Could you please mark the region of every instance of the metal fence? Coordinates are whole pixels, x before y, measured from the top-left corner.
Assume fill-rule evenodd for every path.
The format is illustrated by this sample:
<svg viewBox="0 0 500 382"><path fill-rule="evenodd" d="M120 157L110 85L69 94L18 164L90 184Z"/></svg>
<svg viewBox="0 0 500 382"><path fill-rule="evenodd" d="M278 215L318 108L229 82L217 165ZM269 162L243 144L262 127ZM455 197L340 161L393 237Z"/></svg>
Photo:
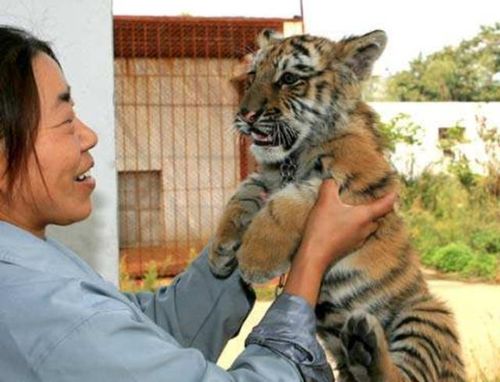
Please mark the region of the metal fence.
<svg viewBox="0 0 500 382"><path fill-rule="evenodd" d="M255 49L254 42L258 33L265 27L283 31L284 23L291 20L269 19L166 17L114 17L115 70L115 100L117 115L117 158L119 195L120 249L121 258L129 274L140 277L154 260L160 275L173 275L180 271L207 242L214 230L223 207L234 191L237 185L249 172L251 165L246 142L233 131L232 123L241 93L229 81L240 71L242 56Z"/></svg>

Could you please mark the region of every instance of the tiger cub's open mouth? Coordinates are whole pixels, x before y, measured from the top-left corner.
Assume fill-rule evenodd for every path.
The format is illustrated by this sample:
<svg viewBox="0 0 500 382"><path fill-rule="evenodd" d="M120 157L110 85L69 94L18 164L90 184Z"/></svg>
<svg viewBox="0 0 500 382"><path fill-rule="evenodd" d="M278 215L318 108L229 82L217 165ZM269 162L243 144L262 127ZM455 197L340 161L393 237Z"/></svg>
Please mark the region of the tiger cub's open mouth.
<svg viewBox="0 0 500 382"><path fill-rule="evenodd" d="M297 140L297 135L290 134L286 134L282 133L279 129L270 133L269 134L257 129L253 126L250 131L250 135L254 144L257 146L264 146L273 147L282 146L286 150L290 149Z"/></svg>
<svg viewBox="0 0 500 382"><path fill-rule="evenodd" d="M279 142L274 142L273 136L271 134L267 134L260 131L252 127L251 132L251 136L254 143L255 144L259 146L277 146Z"/></svg>

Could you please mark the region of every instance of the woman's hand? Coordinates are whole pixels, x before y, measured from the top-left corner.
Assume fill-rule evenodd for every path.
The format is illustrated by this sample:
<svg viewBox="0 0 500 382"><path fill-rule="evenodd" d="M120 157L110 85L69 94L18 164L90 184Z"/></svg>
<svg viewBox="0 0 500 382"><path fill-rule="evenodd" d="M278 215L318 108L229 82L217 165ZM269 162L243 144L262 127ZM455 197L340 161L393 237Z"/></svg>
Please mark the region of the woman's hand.
<svg viewBox="0 0 500 382"><path fill-rule="evenodd" d="M321 186L318 198L309 215L302 242L292 264L288 278L284 288L285 292L304 297L313 307L316 303L323 274L331 264L362 245L369 235L373 233L378 227L376 220L391 211L396 197L396 193L391 193L369 204L353 206L345 204L340 200L338 187L332 179L326 179Z"/></svg>

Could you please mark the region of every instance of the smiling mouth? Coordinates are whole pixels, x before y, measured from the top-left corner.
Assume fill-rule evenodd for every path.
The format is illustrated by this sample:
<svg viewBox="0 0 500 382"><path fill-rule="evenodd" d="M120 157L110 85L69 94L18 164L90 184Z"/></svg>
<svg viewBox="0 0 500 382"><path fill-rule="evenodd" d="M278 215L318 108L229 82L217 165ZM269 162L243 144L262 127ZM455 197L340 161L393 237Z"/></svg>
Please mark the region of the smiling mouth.
<svg viewBox="0 0 500 382"><path fill-rule="evenodd" d="M74 181L79 182L84 182L92 178L91 173L91 171L93 167L93 162L87 169L87 170L74 177Z"/></svg>
<svg viewBox="0 0 500 382"><path fill-rule="evenodd" d="M89 170L83 174L79 175L73 179L77 182L83 182L91 177L90 172L90 170Z"/></svg>

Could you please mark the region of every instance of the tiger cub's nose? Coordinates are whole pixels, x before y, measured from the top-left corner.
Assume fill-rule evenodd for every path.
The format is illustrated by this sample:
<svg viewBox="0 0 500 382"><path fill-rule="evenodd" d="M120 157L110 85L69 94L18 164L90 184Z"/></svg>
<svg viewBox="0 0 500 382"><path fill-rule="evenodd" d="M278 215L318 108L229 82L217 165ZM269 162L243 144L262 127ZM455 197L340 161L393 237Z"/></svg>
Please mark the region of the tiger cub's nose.
<svg viewBox="0 0 500 382"><path fill-rule="evenodd" d="M250 111L247 109L241 109L239 113L242 120L247 123L252 124L257 120L260 114L260 113L254 111Z"/></svg>

